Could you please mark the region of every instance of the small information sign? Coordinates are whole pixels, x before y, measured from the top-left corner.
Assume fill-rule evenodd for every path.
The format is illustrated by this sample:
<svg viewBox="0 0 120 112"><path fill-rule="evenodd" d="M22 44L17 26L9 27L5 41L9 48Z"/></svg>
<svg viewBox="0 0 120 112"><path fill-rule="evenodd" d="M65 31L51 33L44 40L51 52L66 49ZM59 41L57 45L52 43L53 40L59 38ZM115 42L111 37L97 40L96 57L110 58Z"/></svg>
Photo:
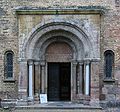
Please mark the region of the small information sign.
<svg viewBox="0 0 120 112"><path fill-rule="evenodd" d="M40 103L47 103L47 94L40 94Z"/></svg>

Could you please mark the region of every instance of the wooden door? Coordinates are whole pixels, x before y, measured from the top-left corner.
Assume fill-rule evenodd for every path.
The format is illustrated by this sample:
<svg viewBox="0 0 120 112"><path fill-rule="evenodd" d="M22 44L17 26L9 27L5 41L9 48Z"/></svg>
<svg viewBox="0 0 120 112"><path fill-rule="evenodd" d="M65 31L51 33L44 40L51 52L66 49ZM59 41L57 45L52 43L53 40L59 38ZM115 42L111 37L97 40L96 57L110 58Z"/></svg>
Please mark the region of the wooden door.
<svg viewBox="0 0 120 112"><path fill-rule="evenodd" d="M60 100L63 101L69 101L70 99L71 93L70 95L71 91L70 87L71 89L71 82L70 84L71 80L70 75L71 77L70 73L71 75L70 70L71 66L70 68L70 63L61 63L60 66Z"/></svg>
<svg viewBox="0 0 120 112"><path fill-rule="evenodd" d="M68 101L70 100L71 92L70 93L71 89L70 90L71 86L71 79L70 75L71 77L70 73L71 75L70 71L71 67L69 66L72 64L68 63L48 63L48 100L51 101Z"/></svg>
<svg viewBox="0 0 120 112"><path fill-rule="evenodd" d="M48 101L59 101L59 64L57 63L48 63Z"/></svg>

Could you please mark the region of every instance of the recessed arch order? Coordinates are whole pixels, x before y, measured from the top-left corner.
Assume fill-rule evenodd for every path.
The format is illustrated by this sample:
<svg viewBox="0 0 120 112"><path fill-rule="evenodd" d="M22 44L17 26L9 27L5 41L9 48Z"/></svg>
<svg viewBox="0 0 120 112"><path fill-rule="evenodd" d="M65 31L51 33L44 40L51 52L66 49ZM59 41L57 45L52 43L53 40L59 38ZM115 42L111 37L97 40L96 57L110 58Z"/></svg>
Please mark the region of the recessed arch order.
<svg viewBox="0 0 120 112"><path fill-rule="evenodd" d="M35 59L39 60L44 59L45 49L46 51L47 46L53 42L58 41L65 42L72 48L73 52L73 58L76 60L83 60L85 58L93 58L94 54L93 44L90 39L85 33L82 29L77 26L67 22L52 22L43 25L39 27L33 32L32 33L26 41L24 45L25 58L28 59Z"/></svg>

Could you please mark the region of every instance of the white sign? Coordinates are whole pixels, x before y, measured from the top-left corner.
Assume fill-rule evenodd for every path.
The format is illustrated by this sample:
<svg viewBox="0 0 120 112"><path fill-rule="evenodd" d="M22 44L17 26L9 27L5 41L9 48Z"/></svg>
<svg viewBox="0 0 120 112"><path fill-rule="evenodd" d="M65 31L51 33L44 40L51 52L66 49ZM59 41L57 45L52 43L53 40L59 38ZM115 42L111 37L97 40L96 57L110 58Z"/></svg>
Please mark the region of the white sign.
<svg viewBox="0 0 120 112"><path fill-rule="evenodd" d="M40 103L47 103L47 94L40 94Z"/></svg>

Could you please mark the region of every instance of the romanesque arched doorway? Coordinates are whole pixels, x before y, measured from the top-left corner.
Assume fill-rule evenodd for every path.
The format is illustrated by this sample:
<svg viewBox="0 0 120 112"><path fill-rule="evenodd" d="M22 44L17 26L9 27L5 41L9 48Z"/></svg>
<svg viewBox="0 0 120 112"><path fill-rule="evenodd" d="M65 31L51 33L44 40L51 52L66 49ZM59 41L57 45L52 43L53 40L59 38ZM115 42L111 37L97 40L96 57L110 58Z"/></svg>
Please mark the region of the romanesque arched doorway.
<svg viewBox="0 0 120 112"><path fill-rule="evenodd" d="M48 100L51 101L70 101L71 97L71 61L73 57L73 53L72 49L67 43L63 42L61 42L57 41L52 43L47 47L46 51L45 55L46 53L47 69L47 76L48 74L47 83L48 88L47 90Z"/></svg>
<svg viewBox="0 0 120 112"><path fill-rule="evenodd" d="M55 22L48 24L44 25L36 30L30 37L24 47L25 49L25 54L28 65L28 99L33 100L36 94L38 95L42 93L48 94L48 100L53 101L62 101L62 100L66 101L70 100L71 101L79 100L80 97L84 97L84 95L89 96L90 94L90 58L92 59L95 57L94 52L93 45L92 47L91 41L83 31L78 27L69 23L63 23L59 22L53 23ZM52 89L49 87L54 87L54 89L58 89L56 94L56 98L54 100L52 96L50 99L51 94L55 94L55 92L51 93L50 94L49 88ZM67 85L70 85L66 87L64 86L66 85L61 86L63 82L58 79L69 79ZM52 79L49 78L51 78L49 74L51 73L50 70L53 70L53 74L55 71L56 73L58 77ZM69 92L65 93L67 94L63 94L62 88L64 91L64 87L68 89ZM58 78L60 76L65 76L60 73L64 74L65 72L69 72L66 75L67 78L62 77ZM59 80L56 82L61 82L59 83L51 83L51 80ZM56 87L54 86L50 86L50 84L54 85L58 85ZM63 95L64 96L60 96L62 93ZM67 70L62 70L65 68ZM51 77L55 77L54 75Z"/></svg>

